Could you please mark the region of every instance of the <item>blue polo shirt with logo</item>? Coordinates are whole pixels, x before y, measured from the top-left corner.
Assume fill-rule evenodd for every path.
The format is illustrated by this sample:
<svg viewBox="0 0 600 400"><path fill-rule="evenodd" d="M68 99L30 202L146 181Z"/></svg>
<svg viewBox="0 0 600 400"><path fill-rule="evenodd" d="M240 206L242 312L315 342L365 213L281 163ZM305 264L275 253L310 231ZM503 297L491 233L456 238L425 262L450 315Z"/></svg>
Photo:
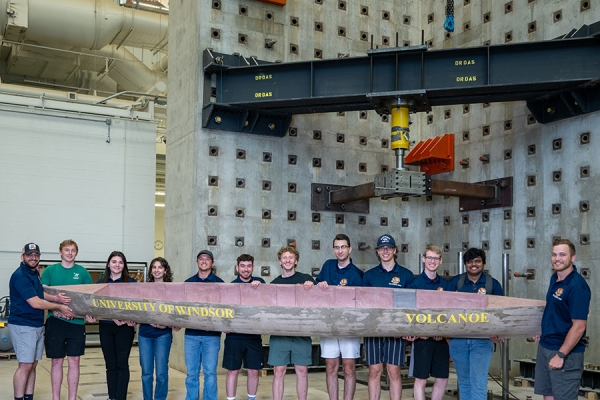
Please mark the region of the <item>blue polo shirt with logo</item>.
<svg viewBox="0 0 600 400"><path fill-rule="evenodd" d="M364 272L354 265L350 259L350 264L343 268L338 267L338 259L330 259L324 263L319 274L315 280L317 284L320 282L326 282L330 285L335 286L362 286Z"/></svg>
<svg viewBox="0 0 600 400"><path fill-rule="evenodd" d="M186 282L211 283L223 283L224 281L220 278L215 275L211 272L205 279L202 279L196 274L184 281ZM211 331L195 329L190 328L186 328L185 335L196 336L220 336L222 332L216 331Z"/></svg>
<svg viewBox="0 0 600 400"><path fill-rule="evenodd" d="M504 295L502 287L500 283L495 279L486 273L482 273L476 282L472 282L465 273L464 279L464 283L459 292L470 293L474 293L496 295L502 296ZM457 285L459 280L462 274L459 274L452 279L449 283L447 290L450 291L457 291ZM492 293L487 293L485 287L488 276L492 279Z"/></svg>
<svg viewBox="0 0 600 400"><path fill-rule="evenodd" d="M414 278L406 287L411 289L434 290L442 290L447 291L449 282L445 279L441 278L436 272L436 276L434 279L430 279L424 270L420 275Z"/></svg>
<svg viewBox="0 0 600 400"><path fill-rule="evenodd" d="M549 287L546 298L546 306L542 318L542 333L539 344L543 347L550 350L559 350L566 338L568 332L573 325L572 320L587 320L591 298L591 292L589 286L583 277L577 272L577 268L573 265L573 271L567 275L563 281L557 281L558 276L555 272L551 278ZM584 352L585 348L585 331L582 337L572 351L576 353Z"/></svg>
<svg viewBox="0 0 600 400"><path fill-rule="evenodd" d="M21 263L18 269L12 275L9 282L10 306L10 314L7 323L16 325L34 327L38 328L43 326L44 320L44 310L39 310L30 306L27 300L36 296L44 300L44 294L39 272L37 269L32 269Z"/></svg>
<svg viewBox="0 0 600 400"><path fill-rule="evenodd" d="M414 276L412 272L406 268L396 263L390 272L386 271L381 264L365 272L363 278L363 286L368 287L406 288L414 278Z"/></svg>

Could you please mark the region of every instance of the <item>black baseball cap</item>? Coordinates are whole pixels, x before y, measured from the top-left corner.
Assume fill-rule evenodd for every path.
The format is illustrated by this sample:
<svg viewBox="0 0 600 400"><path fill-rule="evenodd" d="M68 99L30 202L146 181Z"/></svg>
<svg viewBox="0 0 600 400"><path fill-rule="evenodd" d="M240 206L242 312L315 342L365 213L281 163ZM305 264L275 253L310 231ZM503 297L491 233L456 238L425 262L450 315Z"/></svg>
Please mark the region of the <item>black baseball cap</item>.
<svg viewBox="0 0 600 400"><path fill-rule="evenodd" d="M197 260L201 255L205 254L207 255L212 259L210 260L214 261L214 257L212 252L208 250L203 250L199 252L197 256Z"/></svg>
<svg viewBox="0 0 600 400"><path fill-rule="evenodd" d="M377 248L378 248L385 246L394 247L396 246L394 238L391 236L386 234L381 236L380 236L377 242Z"/></svg>
<svg viewBox="0 0 600 400"><path fill-rule="evenodd" d="M29 243L25 245L23 249L22 254L27 255L29 255L33 253L37 253L39 255L41 254L40 249L38 245L34 243Z"/></svg>

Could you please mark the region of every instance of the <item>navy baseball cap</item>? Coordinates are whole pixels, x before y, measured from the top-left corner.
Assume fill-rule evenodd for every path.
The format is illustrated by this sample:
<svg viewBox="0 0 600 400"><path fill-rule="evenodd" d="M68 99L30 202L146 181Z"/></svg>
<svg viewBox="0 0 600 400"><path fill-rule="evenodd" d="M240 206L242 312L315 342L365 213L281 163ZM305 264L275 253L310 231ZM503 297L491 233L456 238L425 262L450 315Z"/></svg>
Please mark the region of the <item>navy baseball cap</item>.
<svg viewBox="0 0 600 400"><path fill-rule="evenodd" d="M197 260L201 255L205 254L207 255L212 259L210 260L214 261L214 257L212 252L208 250L203 250L199 252L197 256Z"/></svg>
<svg viewBox="0 0 600 400"><path fill-rule="evenodd" d="M380 236L377 242L377 248L384 247L382 246L396 247L395 239L391 236L386 234L381 236Z"/></svg>
<svg viewBox="0 0 600 400"><path fill-rule="evenodd" d="M27 255L29 255L33 253L37 253L39 255L41 254L40 249L38 245L34 243L29 243L25 245L23 249L22 254Z"/></svg>

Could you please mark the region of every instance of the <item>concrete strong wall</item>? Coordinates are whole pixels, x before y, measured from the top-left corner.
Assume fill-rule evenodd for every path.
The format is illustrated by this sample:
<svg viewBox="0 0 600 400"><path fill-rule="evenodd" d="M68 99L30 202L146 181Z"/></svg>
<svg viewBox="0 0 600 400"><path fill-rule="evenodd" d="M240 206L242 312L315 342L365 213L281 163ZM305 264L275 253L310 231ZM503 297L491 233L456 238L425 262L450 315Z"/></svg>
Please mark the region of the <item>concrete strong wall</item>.
<svg viewBox="0 0 600 400"><path fill-rule="evenodd" d="M534 267L538 273L534 282L512 278L509 295L544 299L550 275L550 244L553 236L568 237L578 245L578 266L593 269L598 260L595 183L600 166L594 155L600 119L598 113L547 125L531 122L525 103L459 105L435 108L431 114L412 115L411 139L418 141L446 133L455 133L456 161L469 157L472 166L465 169L457 165L455 171L435 178L469 182L512 176L515 186L513 207L463 213L459 212L457 198L434 197L431 202L423 198L372 200L365 224L359 224L359 214L345 213L344 223L336 223L334 213L322 212L320 222L313 222L310 207L310 183L353 185L367 183L385 165L394 167L393 153L382 145L382 139L389 139L389 124L373 111L294 116L292 124L298 135L275 139L201 128L202 83L201 51L208 47L222 53L237 53L272 61L290 61L365 55L373 35L374 46L394 46L397 33L399 45L421 45L421 29L428 47L435 49L551 39L580 26L600 19L600 7L593 2L555 1L455 1L456 32L449 34L444 31L445 2L398 1L384 0L371 1L295 0L282 8L253 1L171 2L170 49L170 85L167 154L167 194L165 214L165 256L176 269L176 280L183 280L196 272L195 256L200 249L209 248L215 255L218 274L226 281L231 280L236 257L242 253L254 254L256 267L270 266L272 279L280 273L276 255L278 248L293 239L301 254L298 270L309 273L331 257L330 242L336 233L348 233L354 245L353 261L364 270L377 264L373 249L377 236L390 232L399 244L407 245L398 262L418 273L418 255L429 242L445 248L443 269L454 275L457 271L456 254L466 246L488 247L488 270L500 280L502 253L510 254L512 272ZM536 346L521 340L511 341L511 359L534 356ZM600 361L598 346L593 346L599 320L591 313L588 334L593 342L585 357L590 362ZM181 336L176 336L172 364L184 369ZM482 154L490 154L490 164L483 165L477 161ZM277 39L273 49L265 49L264 39ZM218 176L218 186L208 186L208 176ZM581 133L589 133L590 143L580 144ZM313 167L312 158L321 157L322 167ZM562 138L562 147L556 151L552 142ZM360 252L357 243L364 242L371 247ZM263 161L263 152L272 153L271 162ZM218 147L218 155L209 154L209 146ZM271 219L263 219L263 210L271 210ZM263 190L264 180L271 181L271 190ZM344 169L336 169L336 160L344 161ZM553 204L561 204L561 213L553 212ZM337 142L337 133L344 133L344 143ZM493 360L492 371L499 369L499 360ZM536 176L536 185L528 185L530 176ZM590 273L590 287L599 278ZM582 201L589 202L585 212L579 207ZM561 180L554 179L554 171L561 171ZM243 188L235 186L239 179L245 179ZM289 163L289 156L296 156L296 164ZM297 187L295 192L288 191L289 183ZM529 215L530 207L535 207L535 217ZM289 212L295 212L295 221L288 218ZM593 298L592 311L599 301ZM242 247L235 244L242 237ZM312 243L319 240L319 250ZM369 40L360 39L365 32Z"/></svg>

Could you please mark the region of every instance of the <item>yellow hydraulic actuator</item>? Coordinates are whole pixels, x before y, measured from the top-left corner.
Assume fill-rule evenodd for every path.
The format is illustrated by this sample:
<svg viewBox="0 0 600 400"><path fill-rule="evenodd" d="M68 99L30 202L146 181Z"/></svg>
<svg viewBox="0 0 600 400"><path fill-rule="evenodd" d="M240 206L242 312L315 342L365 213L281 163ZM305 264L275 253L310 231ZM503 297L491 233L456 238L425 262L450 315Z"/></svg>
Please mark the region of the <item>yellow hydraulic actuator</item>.
<svg viewBox="0 0 600 400"><path fill-rule="evenodd" d="M400 149L409 150L409 110L408 105L401 105L392 108L391 115L391 149Z"/></svg>
<svg viewBox="0 0 600 400"><path fill-rule="evenodd" d="M401 105L396 105L391 108L391 148L396 152L396 169L404 169L404 152L409 149L410 144L409 139L409 109L408 104L399 104Z"/></svg>

